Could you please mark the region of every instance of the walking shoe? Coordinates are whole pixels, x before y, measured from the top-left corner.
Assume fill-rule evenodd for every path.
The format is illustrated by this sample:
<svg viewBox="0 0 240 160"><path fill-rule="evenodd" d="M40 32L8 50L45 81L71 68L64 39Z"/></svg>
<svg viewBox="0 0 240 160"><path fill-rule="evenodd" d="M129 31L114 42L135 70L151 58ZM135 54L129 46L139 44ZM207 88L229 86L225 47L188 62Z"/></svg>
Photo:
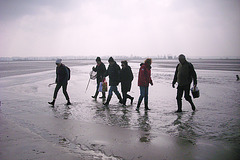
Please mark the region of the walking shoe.
<svg viewBox="0 0 240 160"><path fill-rule="evenodd" d="M92 98L96 99L97 97L96 96L92 96Z"/></svg>
<svg viewBox="0 0 240 160"><path fill-rule="evenodd" d="M51 101L53 102L47 102L51 105L54 106L55 102L55 100Z"/></svg>
<svg viewBox="0 0 240 160"><path fill-rule="evenodd" d="M139 108L138 106L135 110L138 112L139 112Z"/></svg>
<svg viewBox="0 0 240 160"><path fill-rule="evenodd" d="M110 104L106 102L104 103L103 104L103 105L108 106Z"/></svg>
<svg viewBox="0 0 240 160"><path fill-rule="evenodd" d="M152 110L149 108L145 108L146 112L148 110Z"/></svg>
<svg viewBox="0 0 240 160"><path fill-rule="evenodd" d="M105 99L107 97L103 96L98 98L102 99Z"/></svg>
<svg viewBox="0 0 240 160"><path fill-rule="evenodd" d="M66 105L72 105L72 104L69 100Z"/></svg>
<svg viewBox="0 0 240 160"><path fill-rule="evenodd" d="M182 110L177 110L176 113L178 113L182 112Z"/></svg>

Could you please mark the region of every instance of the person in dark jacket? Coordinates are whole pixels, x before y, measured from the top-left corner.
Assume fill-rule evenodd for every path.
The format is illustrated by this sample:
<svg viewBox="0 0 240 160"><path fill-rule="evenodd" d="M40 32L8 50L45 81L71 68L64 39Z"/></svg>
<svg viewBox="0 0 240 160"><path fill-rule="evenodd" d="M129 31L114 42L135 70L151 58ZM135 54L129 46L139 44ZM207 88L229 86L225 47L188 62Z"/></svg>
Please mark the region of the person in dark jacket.
<svg viewBox="0 0 240 160"><path fill-rule="evenodd" d="M62 87L63 93L67 101L67 105L71 105L71 104L68 93L67 92L68 78L70 73L69 72L65 65L61 63L62 61L62 59L57 59L56 62L57 67L56 68L56 78L55 83L58 85L56 85L53 97L53 101L51 102L47 102L50 104L53 106L54 106L56 98L57 98L57 94L60 88Z"/></svg>
<svg viewBox="0 0 240 160"><path fill-rule="evenodd" d="M131 106L133 102L133 100L134 98L127 94L131 89L131 85L133 78L133 74L130 66L128 66L128 62L126 61L121 61L121 64L122 68L120 72L120 76L121 88L123 99L123 105L126 105L126 101L128 97L131 101Z"/></svg>
<svg viewBox="0 0 240 160"><path fill-rule="evenodd" d="M138 85L140 88L140 95L139 97L137 106L136 111L139 111L140 106L143 99L144 97L145 110L150 110L148 106L148 92L149 84L153 85L153 83L151 77L151 67L152 59L149 58L144 61L146 62L139 65L141 66L139 70L138 81Z"/></svg>
<svg viewBox="0 0 240 160"><path fill-rule="evenodd" d="M179 56L179 63L176 68L174 78L172 83L172 87L175 88L175 84L176 82L178 83L177 92L177 98L176 96L178 108L179 109L175 112L182 112L182 100L183 92L185 92L185 94L184 96L187 102L188 101L191 105L192 109L194 112L196 108L194 104L190 95L190 86L193 80L194 87L198 86L197 85L197 76L193 66L190 62L188 62L183 54L182 54L180 55Z"/></svg>
<svg viewBox="0 0 240 160"><path fill-rule="evenodd" d="M99 90L100 81L101 83L104 79L104 73L106 72L106 68L104 64L104 62L103 64L100 57L97 57L96 59L96 63L97 63L96 67L93 67L92 70L96 72L97 72L97 86L96 91L94 96L91 97L95 99L96 99L99 93L98 88ZM106 98L105 93L106 92L102 92L102 97L99 98Z"/></svg>
<svg viewBox="0 0 240 160"><path fill-rule="evenodd" d="M119 66L111 56L108 61L109 63L108 69L106 71L104 75L104 77L109 76L109 84L110 88L108 94L107 100L104 104L103 102L104 105L109 105L109 103L112 97L113 92L115 93L119 100L119 103L122 103L122 98L119 92L117 87L120 81L120 68Z"/></svg>

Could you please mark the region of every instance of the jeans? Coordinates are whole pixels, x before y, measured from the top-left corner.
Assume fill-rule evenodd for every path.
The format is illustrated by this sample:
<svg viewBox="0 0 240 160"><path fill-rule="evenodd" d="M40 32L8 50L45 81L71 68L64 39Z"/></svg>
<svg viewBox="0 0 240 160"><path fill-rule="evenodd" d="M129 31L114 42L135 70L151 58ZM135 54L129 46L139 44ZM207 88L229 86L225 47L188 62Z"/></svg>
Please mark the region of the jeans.
<svg viewBox="0 0 240 160"><path fill-rule="evenodd" d="M140 86L140 94L138 102L141 103L144 97L144 101L146 105L148 102L148 88L150 87Z"/></svg>
<svg viewBox="0 0 240 160"><path fill-rule="evenodd" d="M117 96L118 98L120 96L121 98L121 96L118 90L117 86L110 86L110 88L108 94L110 96L114 95L113 94L113 91Z"/></svg>

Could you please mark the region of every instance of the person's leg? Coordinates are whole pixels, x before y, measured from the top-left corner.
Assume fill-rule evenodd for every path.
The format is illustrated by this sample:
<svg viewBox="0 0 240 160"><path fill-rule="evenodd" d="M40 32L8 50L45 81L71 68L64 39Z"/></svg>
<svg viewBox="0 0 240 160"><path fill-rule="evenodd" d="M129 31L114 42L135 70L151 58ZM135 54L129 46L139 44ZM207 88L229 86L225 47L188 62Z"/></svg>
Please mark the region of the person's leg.
<svg viewBox="0 0 240 160"><path fill-rule="evenodd" d="M96 99L99 93L98 88L99 90L100 82L97 82L96 92L95 92L94 96L91 97L94 98Z"/></svg>
<svg viewBox="0 0 240 160"><path fill-rule="evenodd" d="M177 88L177 98L176 96L178 108L177 112L182 112L182 101L183 91L183 87L179 86Z"/></svg>
<svg viewBox="0 0 240 160"><path fill-rule="evenodd" d="M148 107L148 88L150 87L145 87L145 97L144 98L145 110L150 110Z"/></svg>
<svg viewBox="0 0 240 160"><path fill-rule="evenodd" d="M107 100L104 104L103 102L104 105L109 105L110 99L111 101L112 96L113 92L112 94L113 90L113 86L110 86L110 88L108 94Z"/></svg>
<svg viewBox="0 0 240 160"><path fill-rule="evenodd" d="M127 98L131 100L131 106L133 102L133 100L134 98L130 96L130 95L126 93L126 101L127 99Z"/></svg>
<svg viewBox="0 0 240 160"><path fill-rule="evenodd" d="M52 102L47 102L50 104L54 106L56 98L57 98L57 94L60 88L61 88L61 84L57 84L54 91L53 100Z"/></svg>
<svg viewBox="0 0 240 160"><path fill-rule="evenodd" d="M105 92L102 92L102 97L98 97L101 98L106 98Z"/></svg>
<svg viewBox="0 0 240 160"><path fill-rule="evenodd" d="M127 96L127 92L126 91L122 91L123 100L122 101L123 105L126 105Z"/></svg>
<svg viewBox="0 0 240 160"><path fill-rule="evenodd" d="M119 100L119 104L120 102L122 105L123 101L122 103L122 98L118 90L117 86L114 86L113 89L114 94L115 93Z"/></svg>
<svg viewBox="0 0 240 160"><path fill-rule="evenodd" d="M63 93L67 101L67 105L71 105L71 104L68 93L67 92L67 87L68 83L64 83L62 86Z"/></svg>
<svg viewBox="0 0 240 160"><path fill-rule="evenodd" d="M192 110L195 111L196 109L196 108L194 104L190 95L190 85L185 88L185 93L184 97L186 100L187 101L191 104Z"/></svg>
<svg viewBox="0 0 240 160"><path fill-rule="evenodd" d="M145 95L145 87L141 86L140 87L140 95L138 101L137 107L136 110L138 111L140 107L142 101Z"/></svg>

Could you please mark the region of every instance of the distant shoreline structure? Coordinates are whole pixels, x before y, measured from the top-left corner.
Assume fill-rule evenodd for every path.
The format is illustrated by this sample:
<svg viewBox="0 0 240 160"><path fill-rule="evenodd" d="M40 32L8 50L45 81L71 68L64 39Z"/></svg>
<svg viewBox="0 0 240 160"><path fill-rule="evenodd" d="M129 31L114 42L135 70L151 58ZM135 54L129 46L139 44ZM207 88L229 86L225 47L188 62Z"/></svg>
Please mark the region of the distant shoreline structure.
<svg viewBox="0 0 240 160"><path fill-rule="evenodd" d="M52 61L58 59L56 58L61 58L65 60L95 60L96 58L96 56L53 56L49 57L0 57L0 62L18 61ZM153 59L162 60L175 60L179 58L176 56L112 56L117 60L125 60L123 59L130 60L141 60L149 57ZM214 57L208 56L210 57L188 57L188 59L219 59L223 60L224 59L229 60L234 59L232 60L240 59L240 57ZM100 57L104 60L107 60L110 56L102 56Z"/></svg>

